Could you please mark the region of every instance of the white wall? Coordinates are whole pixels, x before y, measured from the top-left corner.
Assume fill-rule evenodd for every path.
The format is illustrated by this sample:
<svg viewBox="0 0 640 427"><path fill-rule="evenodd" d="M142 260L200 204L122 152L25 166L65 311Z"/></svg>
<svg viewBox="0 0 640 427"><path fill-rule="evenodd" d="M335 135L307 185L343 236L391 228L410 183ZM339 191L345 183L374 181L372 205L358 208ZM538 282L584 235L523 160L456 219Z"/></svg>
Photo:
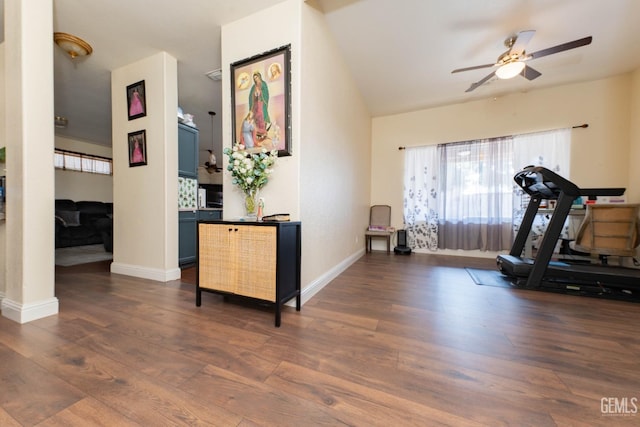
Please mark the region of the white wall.
<svg viewBox="0 0 640 427"><path fill-rule="evenodd" d="M114 249L114 261L111 266L112 272L162 281L174 280L180 277L178 265L178 163L177 84L177 61L164 51L113 71L111 80L113 155ZM147 116L128 121L126 87L141 80L145 81ZM146 130L147 152L147 165L129 168L128 147L128 133Z"/></svg>
<svg viewBox="0 0 640 427"><path fill-rule="evenodd" d="M5 113L6 115L5 106L5 91L6 93L5 84L5 72L4 68L5 64L5 44L3 41L0 45L0 147L5 147L6 143L5 126Z"/></svg>
<svg viewBox="0 0 640 427"><path fill-rule="evenodd" d="M325 276L335 270L336 266L362 254L364 250L364 233L369 221L371 157L371 117L351 75L328 28L323 14L306 3L302 6L301 81L300 101L302 151L300 157L300 196L301 216L305 230L302 250L304 255L303 283L315 287L315 281L322 281Z"/></svg>
<svg viewBox="0 0 640 427"><path fill-rule="evenodd" d="M3 41L0 45L0 148L6 146L5 127L5 74L4 70L5 60L5 44ZM3 218L0 222L0 305L6 291L6 241L5 226L6 222ZM0 175L5 175L5 165L4 162L0 164Z"/></svg>
<svg viewBox="0 0 640 427"><path fill-rule="evenodd" d="M223 184L223 172L215 172L211 173L207 172L207 169L203 166L198 166L198 184ZM217 160L219 168L222 164L222 157Z"/></svg>
<svg viewBox="0 0 640 427"><path fill-rule="evenodd" d="M629 172L630 168L629 155L631 76L627 74L607 79L509 95L495 99L489 99L429 109L373 119L371 197L371 203L387 203L392 205L392 222L395 227L403 227L403 185L402 181L404 152L399 150L398 146L413 146L434 144L547 130L589 123L588 129L575 129L572 133L573 146L572 153L571 180L581 187L631 187ZM638 192L628 194L628 201L639 201Z"/></svg>
<svg viewBox="0 0 640 427"><path fill-rule="evenodd" d="M291 43L292 119L292 156L279 158L270 182L260 191L265 200L265 213L289 212L293 219L302 221L302 277L303 299L311 295L364 250L364 244L361 240L368 220L370 155L370 118L327 29L322 14L303 1L289 0L256 14L226 25L222 29L222 69L227 71L232 63ZM224 172L224 219L230 219L242 215L242 194L231 184L230 175ZM223 147L231 147L230 84L228 77L223 80ZM247 28L269 28L261 33L259 37L247 37Z"/></svg>
<svg viewBox="0 0 640 427"><path fill-rule="evenodd" d="M292 93L292 156L279 158L269 182L259 193L265 200L265 214L289 212L292 218L298 220L300 216L299 197L299 156L303 149L300 139L300 113L299 96L300 80L295 77L299 74L300 54L300 26L299 22L300 6L298 1L289 0L263 11L223 26L221 35L222 47L222 70L230 70L230 64L291 43ZM223 177L224 199L223 218L230 219L241 217L244 213L242 192L231 183L231 174L224 172ZM222 126L223 130L223 147L231 147L233 139L231 127L231 84L227 75L223 74L222 90L223 104ZM268 28L267 32L262 30L259 37L251 37L247 35L247 28ZM227 156L221 154L225 171L228 164Z"/></svg>
<svg viewBox="0 0 640 427"><path fill-rule="evenodd" d="M26 4L17 0L7 0L5 4L5 81L12 83L5 85L5 102L12 107L5 110L5 121L12 126L5 126L7 175L6 214L6 247L11 249L5 252L6 280L6 294L2 301L2 315L21 323L58 313L58 300L54 296L54 176L52 163L54 143L54 135L51 119L53 115L53 51L51 37L53 30L53 9L51 0Z"/></svg>
<svg viewBox="0 0 640 427"><path fill-rule="evenodd" d="M629 120L630 118L630 130L629 151L628 162L629 174L627 196L629 199L637 202L640 201L640 168L638 164L640 160L640 68L631 74L631 82L629 91L631 98Z"/></svg>
<svg viewBox="0 0 640 427"><path fill-rule="evenodd" d="M70 199L76 201L94 201L113 202L113 176L109 175L94 174L68 170L55 169L55 199ZM112 158L112 152L111 147L106 146L59 136L55 136L55 148Z"/></svg>

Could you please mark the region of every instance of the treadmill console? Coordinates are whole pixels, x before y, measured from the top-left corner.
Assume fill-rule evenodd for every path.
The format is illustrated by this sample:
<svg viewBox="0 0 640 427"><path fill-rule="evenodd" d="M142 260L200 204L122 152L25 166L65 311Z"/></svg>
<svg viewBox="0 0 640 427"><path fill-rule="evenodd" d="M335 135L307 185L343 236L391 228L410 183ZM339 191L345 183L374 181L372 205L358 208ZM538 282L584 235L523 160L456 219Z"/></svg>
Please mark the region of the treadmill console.
<svg viewBox="0 0 640 427"><path fill-rule="evenodd" d="M543 167L527 166L521 171L517 173L514 177L515 182L528 194L533 197L552 200L558 199L560 192L577 198L580 194L579 188L574 184L555 173Z"/></svg>

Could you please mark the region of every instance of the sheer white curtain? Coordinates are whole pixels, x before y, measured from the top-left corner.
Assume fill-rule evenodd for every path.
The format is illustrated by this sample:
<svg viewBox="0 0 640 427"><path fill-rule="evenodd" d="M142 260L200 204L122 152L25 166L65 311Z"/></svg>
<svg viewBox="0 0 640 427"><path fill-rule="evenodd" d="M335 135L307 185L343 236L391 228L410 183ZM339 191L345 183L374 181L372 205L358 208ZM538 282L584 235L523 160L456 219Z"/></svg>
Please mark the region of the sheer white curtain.
<svg viewBox="0 0 640 427"><path fill-rule="evenodd" d="M513 175L524 167L529 165L542 166L555 172L567 179L570 178L571 129L560 129L556 130L518 135L513 136L514 156L514 166Z"/></svg>
<svg viewBox="0 0 640 427"><path fill-rule="evenodd" d="M438 162L438 151L437 146L426 146L424 147L406 148L405 153L404 184L404 222L407 235L407 244L414 249L422 249L437 250L438 242L438 210L437 196L439 167Z"/></svg>
<svg viewBox="0 0 640 427"><path fill-rule="evenodd" d="M439 222L438 247L442 249L485 250L497 251L510 248L513 238L512 214L513 210L513 190L512 179L513 139L509 137L441 145L440 167Z"/></svg>
<svg viewBox="0 0 640 427"><path fill-rule="evenodd" d="M514 157L512 177L518 171L529 165L542 166L555 172L565 178L570 179L571 128L554 130L513 136ZM514 191L514 210L513 217L514 231L517 232L525 212L529 197L512 180ZM534 242L542 237L550 219L543 215L537 215L532 226L532 238ZM569 232L570 224L566 223L561 236L566 238L571 237Z"/></svg>
<svg viewBox="0 0 640 427"><path fill-rule="evenodd" d="M405 153L404 190L404 220L409 246L415 249L452 249L496 251L510 249L528 200L513 179L515 173L528 165L544 166L569 179L571 129L563 129L515 136L432 146L406 148ZM539 215L534 224L534 236L545 232L547 219L543 215Z"/></svg>

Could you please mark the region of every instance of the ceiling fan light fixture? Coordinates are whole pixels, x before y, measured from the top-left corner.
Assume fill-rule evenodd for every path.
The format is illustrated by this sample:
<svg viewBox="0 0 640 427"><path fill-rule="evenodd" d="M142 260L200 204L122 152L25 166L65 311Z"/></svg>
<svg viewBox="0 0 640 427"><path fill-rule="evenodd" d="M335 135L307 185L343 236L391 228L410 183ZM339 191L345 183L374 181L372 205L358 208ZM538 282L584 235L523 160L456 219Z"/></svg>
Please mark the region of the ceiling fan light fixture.
<svg viewBox="0 0 640 427"><path fill-rule="evenodd" d="M70 55L71 58L73 59L79 56L86 56L91 54L93 50L89 44L83 40L73 35L61 32L54 32L54 42Z"/></svg>
<svg viewBox="0 0 640 427"><path fill-rule="evenodd" d="M505 45L509 50L500 55L497 62L493 63L463 68L455 69L451 73L474 70L485 68L495 68L495 70L480 80L472 84L465 92L470 92L489 81L495 76L501 79L509 79L514 77L519 74L526 79L530 81L539 77L541 73L529 66L525 66L525 62L531 60L577 48L591 44L593 37L589 36L530 53L526 51L527 45L535 33L535 30L520 31L516 36L511 36L505 40Z"/></svg>
<svg viewBox="0 0 640 427"><path fill-rule="evenodd" d="M525 63L520 61L516 61L514 62L510 62L503 65L498 68L495 73L498 78L503 79L510 79L516 76L521 73L525 66Z"/></svg>

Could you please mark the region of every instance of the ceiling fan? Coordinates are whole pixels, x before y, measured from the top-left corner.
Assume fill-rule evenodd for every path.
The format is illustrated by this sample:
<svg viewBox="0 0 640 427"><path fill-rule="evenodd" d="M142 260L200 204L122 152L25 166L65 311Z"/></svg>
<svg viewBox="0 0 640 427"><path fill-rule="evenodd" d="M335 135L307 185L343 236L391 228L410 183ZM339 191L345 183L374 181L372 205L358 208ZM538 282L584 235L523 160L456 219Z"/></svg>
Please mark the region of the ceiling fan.
<svg viewBox="0 0 640 427"><path fill-rule="evenodd" d="M209 153L208 159L204 164L205 170L210 174L222 172L222 168L218 167L216 158L215 154L213 150L213 131L214 129L213 118L216 114L213 110L208 112L212 120L212 149L205 150Z"/></svg>
<svg viewBox="0 0 640 427"><path fill-rule="evenodd" d="M586 37L531 53L526 53L525 48L535 34L535 30L526 30L507 38L504 43L509 50L502 54L495 63L481 65L456 69L451 72L456 73L466 71L492 67L497 67L497 69L482 79L472 84L465 92L470 92L485 83L495 75L499 78L504 79L512 78L519 74L529 80L533 80L542 74L525 63L530 60L576 48L590 44L592 41L592 36Z"/></svg>

